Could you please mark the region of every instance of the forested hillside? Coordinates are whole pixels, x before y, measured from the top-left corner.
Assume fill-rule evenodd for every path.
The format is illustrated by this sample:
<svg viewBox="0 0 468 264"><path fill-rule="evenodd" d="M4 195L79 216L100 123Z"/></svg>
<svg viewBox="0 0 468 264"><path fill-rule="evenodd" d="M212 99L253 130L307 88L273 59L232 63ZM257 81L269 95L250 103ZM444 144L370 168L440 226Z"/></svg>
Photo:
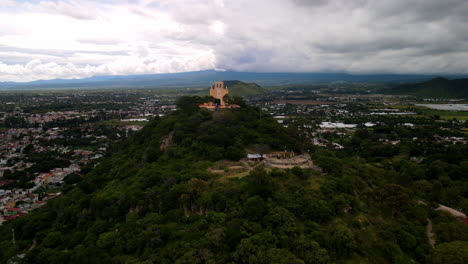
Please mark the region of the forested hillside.
<svg viewBox="0 0 468 264"><path fill-rule="evenodd" d="M255 83L247 83L239 81L224 81L224 83L228 88L231 96L248 96L263 93L264 91L262 87Z"/></svg>
<svg viewBox="0 0 468 264"><path fill-rule="evenodd" d="M121 145L116 153L89 172L80 183L66 187L64 195L48 202L45 206L0 227L0 259L2 263L12 260L22 263L279 263L289 264L298 263L466 263L468 256L468 226L442 212L432 210L438 202L468 210L468 159L466 146L456 144L448 151L433 145L419 146L404 143L404 138L410 138L422 131L399 130L403 143L399 146L375 147L373 132L359 129L343 150L334 152L310 146L302 134L299 124L285 128L257 108L247 106L238 98L234 99L242 108L215 112L197 108L202 98L182 97L178 103L179 110L166 117L154 119L141 131ZM257 144L267 145L273 150L309 151L317 165L323 168L323 173L297 168L285 170L267 169L257 165L247 176L227 178L207 171L218 160L238 160L246 155L245 149ZM428 218L432 219L437 240L435 250L427 242L426 227ZM414 155L425 155L425 160L419 164L409 160ZM11 244L12 228L15 232L16 244Z"/></svg>
<svg viewBox="0 0 468 264"><path fill-rule="evenodd" d="M390 89L385 90L386 93L394 94L398 94L413 95L430 98L468 98L468 79L460 79L450 80L443 78L439 77L426 82L419 83L413 84L406 84L400 85Z"/></svg>

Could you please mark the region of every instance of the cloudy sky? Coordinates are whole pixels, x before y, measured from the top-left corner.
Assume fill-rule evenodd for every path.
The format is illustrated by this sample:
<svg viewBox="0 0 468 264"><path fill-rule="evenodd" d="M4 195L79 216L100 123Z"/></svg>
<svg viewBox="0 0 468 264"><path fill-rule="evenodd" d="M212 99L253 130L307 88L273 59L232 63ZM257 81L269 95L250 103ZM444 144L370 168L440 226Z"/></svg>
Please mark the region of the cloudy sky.
<svg viewBox="0 0 468 264"><path fill-rule="evenodd" d="M82 0L0 0L0 81L25 81L58 78L78 78L96 75L111 75L142 74L191 71L209 69L266 72L336 72L359 73L435 73L468 74L468 0L231 0L96 0L92 1Z"/></svg>

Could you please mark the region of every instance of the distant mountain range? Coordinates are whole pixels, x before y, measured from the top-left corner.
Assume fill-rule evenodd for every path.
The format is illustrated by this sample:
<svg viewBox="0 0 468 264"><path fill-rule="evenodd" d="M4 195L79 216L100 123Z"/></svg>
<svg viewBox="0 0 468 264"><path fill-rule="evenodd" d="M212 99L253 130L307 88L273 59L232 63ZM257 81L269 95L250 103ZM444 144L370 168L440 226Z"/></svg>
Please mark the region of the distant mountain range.
<svg viewBox="0 0 468 264"><path fill-rule="evenodd" d="M139 75L109 76L96 76L79 79L64 79L42 80L27 82L0 82L0 89L7 90L41 89L58 88L147 88L181 86L205 86L219 80L240 80L248 82L255 82L261 85L276 85L303 84L314 84L338 82L349 82L354 83L363 82L386 83L398 83L417 82L429 80L438 76L432 75L403 75L393 74L355 75L339 73L265 73L226 71L207 70L200 71L177 73L170 73ZM455 78L468 77L468 76L454 76L445 76L451 79Z"/></svg>
<svg viewBox="0 0 468 264"><path fill-rule="evenodd" d="M440 77L425 82L419 83L405 84L399 85L393 88L384 90L385 93L394 94L414 95L429 98L468 98L468 79L458 79L450 80Z"/></svg>

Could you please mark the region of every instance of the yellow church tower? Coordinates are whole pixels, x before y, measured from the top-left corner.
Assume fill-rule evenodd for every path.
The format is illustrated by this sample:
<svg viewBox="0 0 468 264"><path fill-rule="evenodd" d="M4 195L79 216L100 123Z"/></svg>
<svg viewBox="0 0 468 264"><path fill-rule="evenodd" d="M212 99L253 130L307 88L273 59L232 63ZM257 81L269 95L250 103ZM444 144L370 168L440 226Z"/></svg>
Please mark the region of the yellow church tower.
<svg viewBox="0 0 468 264"><path fill-rule="evenodd" d="M225 103L223 100L224 96L228 94L229 92L227 86L224 85L224 82L220 81L216 81L210 88L210 96L214 97L215 99L219 99L220 101L220 105L224 107Z"/></svg>
<svg viewBox="0 0 468 264"><path fill-rule="evenodd" d="M203 108L211 110L223 109L232 108L239 108L240 106L236 104L229 104L223 101L224 96L229 94L229 91L227 85L226 87L223 81L216 81L210 88L210 96L216 99L215 102L207 102L200 105L198 107Z"/></svg>

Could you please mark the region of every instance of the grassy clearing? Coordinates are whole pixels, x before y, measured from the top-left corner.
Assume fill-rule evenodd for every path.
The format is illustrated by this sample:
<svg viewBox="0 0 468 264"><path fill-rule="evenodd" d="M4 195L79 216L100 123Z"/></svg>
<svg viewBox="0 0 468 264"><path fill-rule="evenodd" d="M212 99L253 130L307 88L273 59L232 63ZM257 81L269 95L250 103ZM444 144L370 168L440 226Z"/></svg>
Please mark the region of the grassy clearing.
<svg viewBox="0 0 468 264"><path fill-rule="evenodd" d="M462 128L461 131L463 133L466 135L468 135L468 128Z"/></svg>
<svg viewBox="0 0 468 264"><path fill-rule="evenodd" d="M387 108L405 110L405 111L410 110L419 112L417 113L419 114L411 115L405 115L403 116L414 117L440 116L440 119L449 120L455 119L460 120L468 120L468 112L464 111L453 111L435 110L424 106L420 106L401 104L396 105L384 106Z"/></svg>
<svg viewBox="0 0 468 264"><path fill-rule="evenodd" d="M50 194L55 194L61 192L61 188L52 188L45 191Z"/></svg>
<svg viewBox="0 0 468 264"><path fill-rule="evenodd" d="M435 116L439 116L442 119L449 120L453 119L464 120L468 120L468 112L460 111L450 111L436 110L426 109L428 108L421 110L421 112L427 115Z"/></svg>
<svg viewBox="0 0 468 264"><path fill-rule="evenodd" d="M242 178L249 175L252 169L253 169L258 166L262 166L262 162L232 162L220 161L222 162L217 162L215 166L212 167L208 170L224 170L224 171L218 174L222 176L218 179L223 182L227 182L228 179L238 178ZM269 173L273 170L269 168L265 168L265 172ZM241 168L238 167L243 167Z"/></svg>
<svg viewBox="0 0 468 264"><path fill-rule="evenodd" d="M208 170L218 174L221 176L219 180L224 182L225 181L232 178L241 178L247 176L249 173L252 165L245 163L241 162L223 161L218 161Z"/></svg>
<svg viewBox="0 0 468 264"><path fill-rule="evenodd" d="M461 120L468 120L468 115L466 116L457 116L445 115L440 117L442 118L440 119L450 120L454 119Z"/></svg>
<svg viewBox="0 0 468 264"><path fill-rule="evenodd" d="M315 190L319 190L323 182L325 182L325 178L326 176L319 173L315 174L315 172L308 180L310 189Z"/></svg>
<svg viewBox="0 0 468 264"><path fill-rule="evenodd" d="M122 121L118 119L109 119L111 120L100 121L95 124L101 124L109 126L118 126L135 125L139 125L143 126L147 124L149 122L139 121Z"/></svg>
<svg viewBox="0 0 468 264"><path fill-rule="evenodd" d="M230 175L226 175L225 178L241 178L246 176L250 174L248 173L251 172L247 170L245 171Z"/></svg>
<svg viewBox="0 0 468 264"><path fill-rule="evenodd" d="M397 109L402 109L406 110L411 109L424 109L425 107L416 106L411 104L398 104L394 105L388 105L382 106L382 108Z"/></svg>

